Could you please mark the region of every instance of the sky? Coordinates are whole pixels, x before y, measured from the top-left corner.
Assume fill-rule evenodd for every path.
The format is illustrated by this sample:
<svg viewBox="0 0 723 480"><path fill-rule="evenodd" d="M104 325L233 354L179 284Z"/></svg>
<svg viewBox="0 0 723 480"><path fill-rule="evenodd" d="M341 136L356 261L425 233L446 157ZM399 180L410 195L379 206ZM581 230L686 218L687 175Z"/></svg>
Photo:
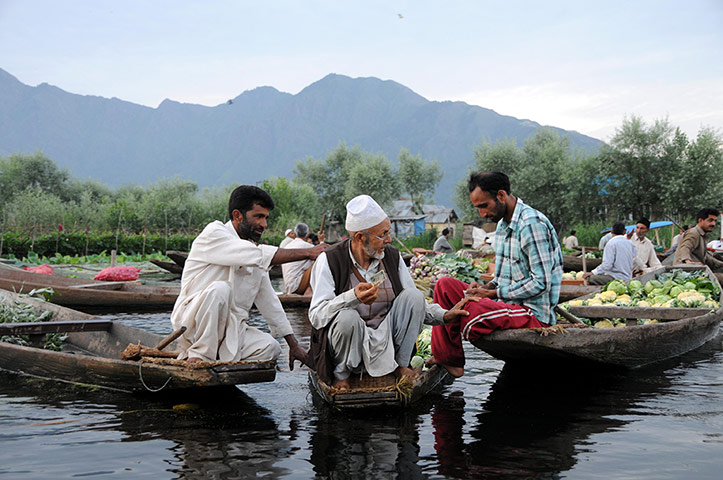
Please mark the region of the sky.
<svg viewBox="0 0 723 480"><path fill-rule="evenodd" d="M399 82L431 101L454 100L493 109L498 113L579 132L607 141L629 116L638 116L648 123L664 119L694 138L703 126L723 133L723 0L492 1L454 0L439 1L237 0L171 1L103 0L0 0L0 67L31 87L45 82L72 93L116 98L156 108L164 99L214 106L262 85L294 94L330 73L359 77L372 77Z"/></svg>

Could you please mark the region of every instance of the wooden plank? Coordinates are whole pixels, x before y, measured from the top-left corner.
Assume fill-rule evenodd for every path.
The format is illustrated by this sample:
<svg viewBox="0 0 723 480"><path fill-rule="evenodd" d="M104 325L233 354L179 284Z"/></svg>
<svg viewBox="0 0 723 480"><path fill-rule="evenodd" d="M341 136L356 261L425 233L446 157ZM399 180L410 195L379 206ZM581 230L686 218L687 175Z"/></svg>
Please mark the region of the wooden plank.
<svg viewBox="0 0 723 480"><path fill-rule="evenodd" d="M94 289L113 290L117 290L121 289L124 284L130 283L127 281L109 281L111 282L95 283L84 284L76 285L70 285L69 288L80 289L85 289L89 288Z"/></svg>
<svg viewBox="0 0 723 480"><path fill-rule="evenodd" d="M108 331L114 322L107 320L79 320L77 321L62 321L40 322L8 323L0 323L0 335L26 335L65 332L75 332Z"/></svg>

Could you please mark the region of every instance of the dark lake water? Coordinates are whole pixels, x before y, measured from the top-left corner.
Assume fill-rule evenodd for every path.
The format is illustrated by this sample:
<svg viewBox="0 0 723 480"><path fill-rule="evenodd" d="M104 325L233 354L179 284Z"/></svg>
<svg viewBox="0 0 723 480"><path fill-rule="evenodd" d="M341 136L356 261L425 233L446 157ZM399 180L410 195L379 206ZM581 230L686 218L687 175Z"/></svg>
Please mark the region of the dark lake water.
<svg viewBox="0 0 723 480"><path fill-rule="evenodd" d="M254 478L412 478L718 479L723 473L723 346L720 334L714 341L678 359L645 370L600 372L576 370L574 364L553 370L542 364L530 365L527 372L508 370L502 363L469 346L467 375L410 410L346 415L317 404L308 387L306 369L288 370L285 351L275 383L243 386L242 390L195 397L155 399L103 392L0 374L0 479L127 478L194 478L225 479ZM170 332L169 313L117 314L111 317L163 334ZM288 310L295 331L307 342L310 328L305 310ZM264 321L255 315L251 322L261 326Z"/></svg>

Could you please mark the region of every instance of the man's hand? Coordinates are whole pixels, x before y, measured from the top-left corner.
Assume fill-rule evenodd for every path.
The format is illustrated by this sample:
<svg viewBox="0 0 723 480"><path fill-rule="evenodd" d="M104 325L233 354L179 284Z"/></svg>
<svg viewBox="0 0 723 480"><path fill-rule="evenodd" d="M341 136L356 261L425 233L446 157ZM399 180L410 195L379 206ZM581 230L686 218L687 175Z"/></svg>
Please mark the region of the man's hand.
<svg viewBox="0 0 723 480"><path fill-rule="evenodd" d="M324 251L329 247L329 245L324 243L320 243L320 244L313 247L312 248L304 249L302 250L308 253L308 257L307 258L311 260L316 260L317 257Z"/></svg>
<svg viewBox="0 0 723 480"><path fill-rule="evenodd" d="M361 302L365 304L370 305L377 299L378 295L379 287L373 285L370 283L363 282L365 283L360 283L355 287L354 292L356 296Z"/></svg>
<svg viewBox="0 0 723 480"><path fill-rule="evenodd" d="M309 368L313 368L308 357L308 352L303 349L299 344L296 338L293 334L289 334L284 337L289 347L289 366L290 370L294 370L294 364L296 360L300 361L304 365L308 366Z"/></svg>
<svg viewBox="0 0 723 480"><path fill-rule="evenodd" d="M293 347L294 348L290 347L289 354L289 366L290 370L294 371L294 364L295 360L297 360L304 365L310 368L313 368L309 363L308 352L301 347L301 346L297 344Z"/></svg>
<svg viewBox="0 0 723 480"><path fill-rule="evenodd" d="M585 272L583 275L583 279L586 279L592 275L594 275L590 272Z"/></svg>
<svg viewBox="0 0 723 480"><path fill-rule="evenodd" d="M626 233L626 237L629 241L631 239L635 231L635 229L632 229Z"/></svg>
<svg viewBox="0 0 723 480"><path fill-rule="evenodd" d="M319 231L317 234L317 235L319 242L320 243L324 243L325 239L325 234L323 231Z"/></svg>
<svg viewBox="0 0 723 480"><path fill-rule="evenodd" d="M497 298L496 290L496 286L493 282L482 284L473 281L465 291L465 295L469 297L490 298Z"/></svg>
<svg viewBox="0 0 723 480"><path fill-rule="evenodd" d="M480 298L476 297L464 297L455 305L449 310L445 313L443 319L447 324L459 321L461 316L469 316L469 312L462 308L469 302L478 302Z"/></svg>

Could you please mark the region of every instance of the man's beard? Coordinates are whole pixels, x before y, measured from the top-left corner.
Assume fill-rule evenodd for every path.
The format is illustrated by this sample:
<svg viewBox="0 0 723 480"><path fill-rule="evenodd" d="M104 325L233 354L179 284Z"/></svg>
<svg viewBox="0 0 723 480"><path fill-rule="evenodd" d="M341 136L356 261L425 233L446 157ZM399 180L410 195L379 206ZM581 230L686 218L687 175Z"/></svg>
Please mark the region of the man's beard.
<svg viewBox="0 0 723 480"><path fill-rule="evenodd" d="M373 258L378 260L382 260L384 257L384 250L380 253L375 249L371 246L368 236L363 246L364 252L369 256Z"/></svg>
<svg viewBox="0 0 723 480"><path fill-rule="evenodd" d="M244 239L250 240L256 243L260 241L261 236L263 232L263 228L261 227L254 228L245 218L238 226L237 231L240 237Z"/></svg>
<svg viewBox="0 0 723 480"><path fill-rule="evenodd" d="M493 216L491 217L488 216L486 219L492 223L498 222L504 218L507 212L507 206L501 202L496 198L494 198L495 206L495 210Z"/></svg>

